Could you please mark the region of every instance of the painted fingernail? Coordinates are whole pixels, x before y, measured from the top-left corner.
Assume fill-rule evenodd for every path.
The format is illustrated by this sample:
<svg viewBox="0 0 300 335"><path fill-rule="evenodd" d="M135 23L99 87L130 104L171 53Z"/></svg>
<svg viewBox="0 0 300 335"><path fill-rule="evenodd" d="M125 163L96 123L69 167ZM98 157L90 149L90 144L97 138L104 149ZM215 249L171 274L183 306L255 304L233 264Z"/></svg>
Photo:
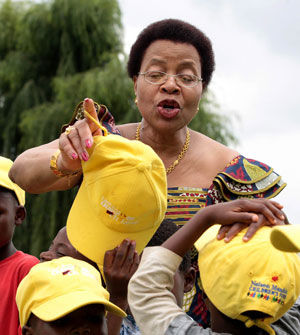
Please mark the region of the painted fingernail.
<svg viewBox="0 0 300 335"><path fill-rule="evenodd" d="M85 102L89 102L89 98L85 98L84 101Z"/></svg>
<svg viewBox="0 0 300 335"><path fill-rule="evenodd" d="M92 146L92 141L88 139L86 140L85 141L86 147L89 148Z"/></svg>
<svg viewBox="0 0 300 335"><path fill-rule="evenodd" d="M86 161L88 160L88 156L84 151L81 155L83 160Z"/></svg>
<svg viewBox="0 0 300 335"><path fill-rule="evenodd" d="M71 155L73 159L74 160L75 160L79 157L78 156L76 153L72 153L72 155Z"/></svg>

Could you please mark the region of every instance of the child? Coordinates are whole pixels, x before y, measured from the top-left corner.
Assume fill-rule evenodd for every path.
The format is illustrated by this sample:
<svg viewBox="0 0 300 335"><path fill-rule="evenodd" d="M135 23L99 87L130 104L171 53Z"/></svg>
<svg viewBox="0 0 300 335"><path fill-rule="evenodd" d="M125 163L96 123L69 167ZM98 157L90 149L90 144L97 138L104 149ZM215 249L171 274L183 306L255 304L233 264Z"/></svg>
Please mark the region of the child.
<svg viewBox="0 0 300 335"><path fill-rule="evenodd" d="M117 248L107 251L105 255L103 269L106 281L107 289L110 294L110 301L125 310L128 308L127 295L127 287L129 280L138 267L139 260L134 245L134 241L124 240ZM40 258L41 262L50 261L65 256L69 256L81 260L87 261L97 269L97 265L78 252L71 244L66 233L66 227L63 227L57 234L50 246L49 250L41 253ZM190 267L190 256L186 254L178 270L175 275L175 284L173 290L178 306L182 306L183 293L189 291L194 284L195 276L195 270ZM119 334L123 335L132 334L141 334L133 318L130 314L122 322L122 318L118 317L112 313L107 313L107 323L109 334ZM164 220L148 244L148 246L156 246L160 245L179 229L171 220Z"/></svg>
<svg viewBox="0 0 300 335"><path fill-rule="evenodd" d="M92 265L97 269L98 269L97 264L92 261L77 251L72 245L69 240L67 236L66 229L66 227L62 227L58 232L56 236L53 240L49 248L49 250L41 252L40 257L40 261L42 262L49 261L62 257L67 256L90 263Z"/></svg>
<svg viewBox="0 0 300 335"><path fill-rule="evenodd" d="M32 256L17 250L12 241L15 227L21 225L26 216L26 212L24 207L25 201L25 192L18 186L11 181L8 176L8 172L13 163L8 158L0 157L0 298L0 334L11 335L17 335L19 326L18 312L15 300L15 296L17 288L20 282L26 275L32 266L38 263L38 259Z"/></svg>
<svg viewBox="0 0 300 335"><path fill-rule="evenodd" d="M283 253L273 248L269 241L271 228L263 226L249 242L245 243L242 239L244 232L239 233L230 243L204 237L200 239L199 258L200 277L212 318L211 329L204 329L200 327L176 306L173 295L169 291L173 283L173 277L182 256L208 228L214 224L221 224L225 225L237 222L248 224L257 221L258 217L255 212L259 213L278 205L274 202L262 199L258 200L239 200L207 207L196 214L187 224L171 237L160 247L145 249L138 269L130 281L128 298L131 310L143 334L193 335L200 334L276 334L269 324L279 319L295 302L300 292L300 260L296 255ZM292 332L285 332L286 327L274 327L277 334L297 334L298 330L291 325ZM298 319L300 314L298 309Z"/></svg>
<svg viewBox="0 0 300 335"><path fill-rule="evenodd" d="M171 291L174 295L176 303L181 309L183 304L183 299L184 293L189 292L192 288L195 283L196 270L191 266L191 258L189 253L186 253L183 258L177 270L174 275L174 283L173 287ZM147 247L154 246L160 246L171 236L180 229L172 220L165 219L161 224L156 232L147 245ZM120 335L137 335L141 334L141 333L129 309L127 317L123 319Z"/></svg>
<svg viewBox="0 0 300 335"><path fill-rule="evenodd" d="M23 335L41 335L84 334L107 335L107 330L105 316L105 311L109 311L124 317L126 314L119 308L109 301L109 294L102 286L100 274L95 268L86 262L74 259L70 257L62 257L48 262L44 262L34 266L20 284L17 291L16 299L19 312Z"/></svg>

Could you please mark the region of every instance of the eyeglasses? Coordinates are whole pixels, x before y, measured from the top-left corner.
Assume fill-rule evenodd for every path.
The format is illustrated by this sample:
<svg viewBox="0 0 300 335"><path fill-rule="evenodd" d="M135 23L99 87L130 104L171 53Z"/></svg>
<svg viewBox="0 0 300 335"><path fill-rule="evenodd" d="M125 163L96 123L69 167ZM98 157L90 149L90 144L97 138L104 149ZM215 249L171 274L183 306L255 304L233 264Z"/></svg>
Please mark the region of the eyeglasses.
<svg viewBox="0 0 300 335"><path fill-rule="evenodd" d="M157 85L161 85L165 83L167 81L169 77L174 77L177 84L177 85L186 87L190 88L195 86L204 79L192 74L178 74L174 75L168 74L164 72L158 71L148 71L146 72L139 72L138 75L143 75L145 80L151 84Z"/></svg>

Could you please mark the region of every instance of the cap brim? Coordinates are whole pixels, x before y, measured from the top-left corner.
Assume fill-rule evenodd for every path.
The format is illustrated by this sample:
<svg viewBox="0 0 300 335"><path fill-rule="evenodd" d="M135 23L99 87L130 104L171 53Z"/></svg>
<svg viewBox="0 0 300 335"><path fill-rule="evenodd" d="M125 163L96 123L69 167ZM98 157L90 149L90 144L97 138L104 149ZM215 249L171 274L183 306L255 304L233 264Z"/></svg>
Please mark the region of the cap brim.
<svg viewBox="0 0 300 335"><path fill-rule="evenodd" d="M74 291L64 295L59 296L44 303L35 308L32 309L32 313L42 320L47 322L56 320L63 317L68 314L78 309L87 305L94 304L100 304L104 306L106 310L115 314L121 317L126 317L126 313L121 309L104 298L101 298L97 295L90 292L90 291L83 290L81 291Z"/></svg>
<svg viewBox="0 0 300 335"><path fill-rule="evenodd" d="M282 251L291 252L300 252L300 225L284 225L282 226L278 226L273 228L271 232L270 238L272 243L274 247Z"/></svg>

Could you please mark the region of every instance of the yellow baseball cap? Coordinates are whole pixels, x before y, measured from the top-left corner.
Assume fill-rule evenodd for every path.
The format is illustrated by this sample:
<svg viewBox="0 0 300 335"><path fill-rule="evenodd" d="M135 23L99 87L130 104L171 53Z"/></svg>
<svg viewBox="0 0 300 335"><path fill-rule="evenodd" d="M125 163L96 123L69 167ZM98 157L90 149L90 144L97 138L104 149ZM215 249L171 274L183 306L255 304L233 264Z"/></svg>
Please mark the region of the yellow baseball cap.
<svg viewBox="0 0 300 335"><path fill-rule="evenodd" d="M280 318L296 301L300 293L300 260L297 255L282 252L274 248L270 242L271 227L264 227L257 231L253 238L246 243L242 239L246 230L240 232L229 244L208 235L208 241L202 241L202 247L199 251L198 261L202 285L206 294L215 307L228 317L241 320L249 327L256 325L272 334L270 324ZM242 314L248 311L259 311L271 316L260 320L252 320Z"/></svg>
<svg viewBox="0 0 300 335"><path fill-rule="evenodd" d="M272 230L270 238L271 238L271 242L275 248L276 248L282 251L291 252L300 252L300 225L282 225L284 226L279 226L275 227Z"/></svg>
<svg viewBox="0 0 300 335"><path fill-rule="evenodd" d="M106 136L94 136L94 144L89 151L90 157L88 161L82 162L83 180L69 214L67 221L67 235L73 246L81 253L98 264L101 271L105 252L116 247L126 238L136 241L136 249L138 253L142 251L157 229L164 218L167 205L167 184L164 164L151 147L139 141L130 140L118 135L110 134Z"/></svg>
<svg viewBox="0 0 300 335"><path fill-rule="evenodd" d="M94 267L87 263L70 257L62 257L51 261L40 263L34 266L19 284L16 295L16 301L18 308L21 327L25 326L32 313L40 319L46 322L53 321L58 319L84 306L91 304L103 304L106 310L114 313L122 317L126 316L125 312L115 305L109 302L109 293L102 286L100 274Z"/></svg>
<svg viewBox="0 0 300 335"><path fill-rule="evenodd" d="M10 159L0 156L0 186L1 186L8 189L13 191L15 194L17 198L20 205L24 206L25 204L25 191L22 189L16 184L12 182L8 176L8 173L13 163Z"/></svg>

